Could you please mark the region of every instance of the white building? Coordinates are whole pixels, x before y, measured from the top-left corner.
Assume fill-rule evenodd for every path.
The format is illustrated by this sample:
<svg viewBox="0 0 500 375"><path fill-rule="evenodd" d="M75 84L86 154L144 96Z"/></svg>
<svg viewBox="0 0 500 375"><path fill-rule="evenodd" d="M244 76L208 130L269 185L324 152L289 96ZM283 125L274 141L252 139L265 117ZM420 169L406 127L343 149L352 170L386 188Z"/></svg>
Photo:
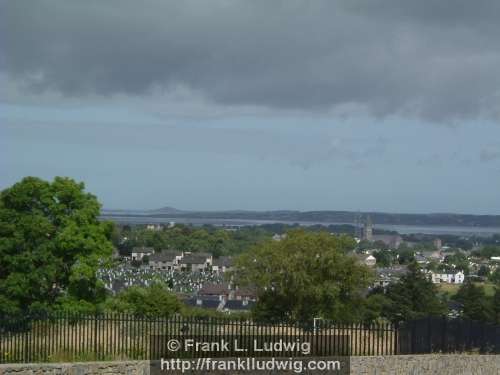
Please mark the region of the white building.
<svg viewBox="0 0 500 375"><path fill-rule="evenodd" d="M465 276L464 276L463 272L459 271L459 272L452 274L441 273L437 273L431 272L431 278L432 282L437 284L440 283L461 284L465 281L464 280Z"/></svg>
<svg viewBox="0 0 500 375"><path fill-rule="evenodd" d="M179 262L183 256L183 252L174 252L165 250L154 254L149 257L149 265L150 269L155 270L165 270L169 271L178 269Z"/></svg>
<svg viewBox="0 0 500 375"><path fill-rule="evenodd" d="M131 254L131 259L133 260L140 261L142 260L144 256L148 256L148 257L155 253L153 248L145 247L134 247Z"/></svg>

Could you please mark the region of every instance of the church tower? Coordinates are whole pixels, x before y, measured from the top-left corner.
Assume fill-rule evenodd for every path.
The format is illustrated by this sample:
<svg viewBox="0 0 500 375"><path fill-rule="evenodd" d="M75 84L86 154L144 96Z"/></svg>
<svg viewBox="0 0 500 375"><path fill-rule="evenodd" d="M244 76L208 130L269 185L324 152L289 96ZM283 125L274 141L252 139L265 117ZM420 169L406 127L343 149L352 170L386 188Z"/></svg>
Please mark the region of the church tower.
<svg viewBox="0 0 500 375"><path fill-rule="evenodd" d="M372 241L373 235L373 225L370 217L368 214L363 230L363 234L362 238L363 240Z"/></svg>

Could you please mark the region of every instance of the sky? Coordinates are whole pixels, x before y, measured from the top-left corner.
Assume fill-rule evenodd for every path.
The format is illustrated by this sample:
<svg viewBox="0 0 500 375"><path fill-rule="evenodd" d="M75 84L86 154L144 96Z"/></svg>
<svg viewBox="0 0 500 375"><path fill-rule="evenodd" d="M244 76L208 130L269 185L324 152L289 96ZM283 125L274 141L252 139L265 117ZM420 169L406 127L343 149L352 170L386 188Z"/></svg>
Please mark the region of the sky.
<svg viewBox="0 0 500 375"><path fill-rule="evenodd" d="M500 5L498 1L432 0L421 2L401 0L346 0L332 1L280 0L144 1L0 0L0 190L29 175L44 178L66 176L85 182L87 190L96 195L105 208L151 209L167 206L196 210L246 209L349 210L422 213L437 212L500 214Z"/></svg>

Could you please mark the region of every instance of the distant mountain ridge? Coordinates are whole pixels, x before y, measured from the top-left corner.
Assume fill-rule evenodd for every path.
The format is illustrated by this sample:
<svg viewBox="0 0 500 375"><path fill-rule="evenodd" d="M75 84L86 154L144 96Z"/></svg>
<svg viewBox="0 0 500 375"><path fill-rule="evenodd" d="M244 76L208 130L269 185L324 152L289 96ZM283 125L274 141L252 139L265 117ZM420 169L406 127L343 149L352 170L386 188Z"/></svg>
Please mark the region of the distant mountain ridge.
<svg viewBox="0 0 500 375"><path fill-rule="evenodd" d="M264 211L238 210L212 211L190 211L177 209L173 207L164 207L159 209L149 210L103 210L103 215L140 216L201 219L229 219L252 220L261 220L295 222L356 223L363 220L369 215L372 221L377 224L404 225L468 226L495 227L500 227L500 215L482 215L441 213L421 214L370 212L336 211L302 211L286 210Z"/></svg>

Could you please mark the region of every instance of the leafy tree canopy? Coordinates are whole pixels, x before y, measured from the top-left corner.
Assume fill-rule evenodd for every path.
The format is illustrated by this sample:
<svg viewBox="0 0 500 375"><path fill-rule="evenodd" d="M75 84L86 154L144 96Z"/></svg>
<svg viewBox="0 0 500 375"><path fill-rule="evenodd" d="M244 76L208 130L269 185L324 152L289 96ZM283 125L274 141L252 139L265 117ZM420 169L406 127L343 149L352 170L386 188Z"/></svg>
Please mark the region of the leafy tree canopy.
<svg viewBox="0 0 500 375"><path fill-rule="evenodd" d="M157 283L147 287L133 286L124 290L116 296L108 299L106 302L106 309L111 311L132 314L140 316L163 316L168 317L174 313L178 312L183 308L182 304L176 296L168 290L167 286Z"/></svg>
<svg viewBox="0 0 500 375"><path fill-rule="evenodd" d="M28 311L47 310L60 301L98 301L104 299L104 287L96 278L96 269L111 256L113 248L109 238L114 229L112 224L98 222L100 207L96 197L84 191L84 185L68 178L56 177L51 183L34 177L27 177L0 193L0 313L14 314Z"/></svg>
<svg viewBox="0 0 500 375"><path fill-rule="evenodd" d="M326 232L314 233L301 230L289 231L286 238L280 241L268 241L256 246L239 257L236 262L235 278L238 285L255 287L259 298L254 311L255 319L277 321L307 322L316 317L340 320L356 320L362 291L368 286L371 275L368 268L358 263L354 257L347 254L356 246L352 238L345 236L334 236Z"/></svg>
<svg viewBox="0 0 500 375"><path fill-rule="evenodd" d="M467 318L474 320L485 321L494 321L493 298L488 298L485 293L484 287L476 285L468 280L460 288L454 298L462 304L462 315Z"/></svg>
<svg viewBox="0 0 500 375"><path fill-rule="evenodd" d="M401 278L399 282L389 285L386 292L386 296L389 300L389 303L385 305L384 311L384 315L392 321L402 321L415 319L431 315L439 315L444 313L446 309L442 301L438 298L436 286L431 282L421 270L417 263L413 262L408 267L409 272Z"/></svg>

